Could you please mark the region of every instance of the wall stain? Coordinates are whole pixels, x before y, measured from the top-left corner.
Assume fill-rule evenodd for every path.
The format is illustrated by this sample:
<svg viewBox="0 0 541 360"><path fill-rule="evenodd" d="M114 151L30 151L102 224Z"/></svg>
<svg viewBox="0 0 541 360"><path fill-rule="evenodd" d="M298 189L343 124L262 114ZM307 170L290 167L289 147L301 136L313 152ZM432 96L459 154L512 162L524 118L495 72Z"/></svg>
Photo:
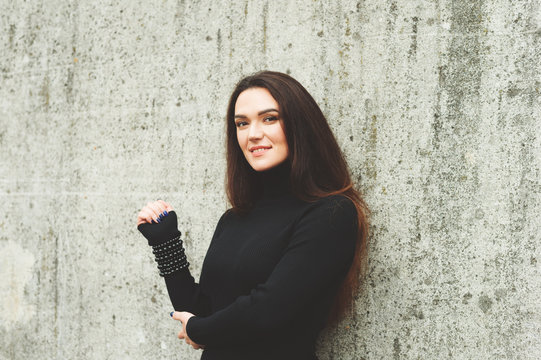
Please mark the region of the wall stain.
<svg viewBox="0 0 541 360"><path fill-rule="evenodd" d="M477 193L479 186L477 166L468 165L464 160L464 154L469 152L478 137L478 121L473 121L472 116L480 106L479 94L482 74L481 62L482 54L482 46L480 38L482 31L482 1L458 0L451 4L451 38L447 50L448 56L438 68L439 74L438 80L440 89L437 93L437 102L432 125L432 152L429 159L430 169L424 185L425 198L423 202L428 206L428 226L431 231L446 238L452 233L463 231L464 225L456 208L458 205L452 199L461 196L468 204L467 195L472 196ZM446 101L445 106L446 112L442 113L442 98Z"/></svg>
<svg viewBox="0 0 541 360"><path fill-rule="evenodd" d="M266 2L263 8L263 14L262 12L263 18L263 53L266 53L267 49L267 29L268 9L268 2Z"/></svg>
<svg viewBox="0 0 541 360"><path fill-rule="evenodd" d="M414 233L415 237L413 240L418 243L420 242L422 238L421 233L421 219L420 221L421 215L420 206L415 206L414 218L415 224L415 231Z"/></svg>
<svg viewBox="0 0 541 360"><path fill-rule="evenodd" d="M73 104L73 89L74 75L74 71L73 66L70 66L67 70L67 74L66 81L64 85L66 90L66 99L69 104Z"/></svg>
<svg viewBox="0 0 541 360"><path fill-rule="evenodd" d="M400 343L399 338L395 338L393 342L393 359L398 360L400 359L401 353L401 347Z"/></svg>
<svg viewBox="0 0 541 360"><path fill-rule="evenodd" d="M346 23L345 36L351 36L351 34L350 21L348 17L346 17L345 20Z"/></svg>
<svg viewBox="0 0 541 360"><path fill-rule="evenodd" d="M78 35L78 22L79 14L78 9L79 5L78 2L73 3L74 7L70 13L70 20L72 24L71 35L71 41L72 51L71 55L73 60L70 66L68 67L65 85L66 95L66 99L69 104L73 104L74 98L74 79L76 67L78 60L77 51L76 47Z"/></svg>
<svg viewBox="0 0 541 360"><path fill-rule="evenodd" d="M521 94L522 92L522 90L515 87L509 87L507 91L507 96L511 98L515 97Z"/></svg>
<svg viewBox="0 0 541 360"><path fill-rule="evenodd" d="M489 311L492 306L493 302L491 298L486 295L482 295L481 297L480 295L478 302L478 306L485 314Z"/></svg>
<svg viewBox="0 0 541 360"><path fill-rule="evenodd" d="M388 13L392 16L388 17L388 18L386 26L386 31L387 35L392 33L396 23L397 17L397 12L398 8L395 0L390 2Z"/></svg>
<svg viewBox="0 0 541 360"><path fill-rule="evenodd" d="M365 103L365 111L366 115L365 123L369 124L368 128L363 129L368 136L367 142L366 153L364 164L364 171L369 180L368 182L365 182L365 191L372 191L376 185L377 175L376 157L378 136L377 125L377 117L375 114L369 115L376 109L373 109L372 100L366 98Z"/></svg>
<svg viewBox="0 0 541 360"><path fill-rule="evenodd" d="M47 112L49 111L49 103L50 99L49 86L49 79L47 75L43 78L43 82L39 94L43 99L43 103L44 111Z"/></svg>
<svg viewBox="0 0 541 360"><path fill-rule="evenodd" d="M29 14L27 20L28 28L24 38L25 40L25 46L26 50L31 54L29 55L33 55L30 48L31 48L37 36L35 30L39 30L39 26L34 26L33 23L33 14Z"/></svg>
<svg viewBox="0 0 541 360"><path fill-rule="evenodd" d="M519 172L519 183L510 190L510 198L509 218L511 221L511 232L519 233L524 231L529 225L530 220L529 216L536 207L535 200L531 195L536 193L539 186L540 170L533 168L531 164L536 164L536 158L534 146L536 142L536 134L528 129L535 129L537 125L533 116L524 114L515 116L512 121L512 128L509 135L511 135L519 145L518 152L518 162L515 166Z"/></svg>
<svg viewBox="0 0 541 360"><path fill-rule="evenodd" d="M221 53L222 47L222 42L221 29L218 29L217 34L217 52L220 53Z"/></svg>
<svg viewBox="0 0 541 360"><path fill-rule="evenodd" d="M417 46L417 40L418 24L419 18L417 17L413 17L412 20L413 21L412 26L412 34L411 36L412 40L408 54L410 55L408 56L414 57L416 56Z"/></svg>
<svg viewBox="0 0 541 360"><path fill-rule="evenodd" d="M14 24L10 25L8 39L9 46L12 50L14 47L14 38L16 27L17 26L13 25Z"/></svg>

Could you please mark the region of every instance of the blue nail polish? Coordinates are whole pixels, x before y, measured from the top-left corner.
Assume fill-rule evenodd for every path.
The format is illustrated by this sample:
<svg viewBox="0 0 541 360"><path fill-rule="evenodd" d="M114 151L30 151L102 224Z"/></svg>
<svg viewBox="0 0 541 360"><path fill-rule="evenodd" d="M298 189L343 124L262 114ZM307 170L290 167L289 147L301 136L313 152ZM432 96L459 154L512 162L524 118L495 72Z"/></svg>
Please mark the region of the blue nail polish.
<svg viewBox="0 0 541 360"><path fill-rule="evenodd" d="M164 211L164 215L167 216L168 214L168 212L166 211Z"/></svg>
<svg viewBox="0 0 541 360"><path fill-rule="evenodd" d="M157 218L157 223L160 223L161 222L159 218Z"/></svg>
<svg viewBox="0 0 541 360"><path fill-rule="evenodd" d="M170 314L171 317L173 317L173 315L174 311L173 310Z"/></svg>
<svg viewBox="0 0 541 360"><path fill-rule="evenodd" d="M159 217L159 219L163 219L163 214L160 214Z"/></svg>

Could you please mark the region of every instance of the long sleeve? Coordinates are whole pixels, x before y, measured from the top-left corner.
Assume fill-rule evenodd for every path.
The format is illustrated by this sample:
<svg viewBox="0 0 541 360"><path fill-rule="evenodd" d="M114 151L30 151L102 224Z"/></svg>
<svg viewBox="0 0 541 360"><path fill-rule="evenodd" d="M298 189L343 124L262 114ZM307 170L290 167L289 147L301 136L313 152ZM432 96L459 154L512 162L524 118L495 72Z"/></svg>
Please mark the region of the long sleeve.
<svg viewBox="0 0 541 360"><path fill-rule="evenodd" d="M199 316L205 316L209 314L211 305L208 296L201 291L200 285L196 283L188 268L183 269L183 270L164 276L165 282L172 305L176 311L187 311ZM220 233L225 213L224 213L218 222L212 238L211 243L216 237Z"/></svg>
<svg viewBox="0 0 541 360"><path fill-rule="evenodd" d="M164 277L169 297L175 311L187 311L197 315L203 316L209 313L210 307L208 298L200 291L200 287L198 283L196 283L188 268L184 269L165 276Z"/></svg>
<svg viewBox="0 0 541 360"><path fill-rule="evenodd" d="M321 199L305 210L299 217L293 229L290 240L285 249L282 256L266 281L258 285L247 295L238 297L233 303L209 316L194 316L188 321L186 330L190 338L197 343L208 346L239 345L247 341L260 339L270 336L275 336L276 332L291 321L317 297L321 296L341 282L352 264L357 236L357 214L355 206L349 199L338 195Z"/></svg>
<svg viewBox="0 0 541 360"><path fill-rule="evenodd" d="M195 281L189 270L189 264L186 260L186 266L178 270L163 275L173 308L177 311L188 311L198 315L204 315L210 313L210 307L208 298L201 292L199 284ZM168 245L173 240L177 239L180 243L175 244L170 251L181 248L182 256L184 251L181 244L180 236L181 234L177 227L177 219L175 211L172 211L164 217L160 223L154 224L145 223L138 226L138 230L143 234L148 241L149 245L153 247Z"/></svg>

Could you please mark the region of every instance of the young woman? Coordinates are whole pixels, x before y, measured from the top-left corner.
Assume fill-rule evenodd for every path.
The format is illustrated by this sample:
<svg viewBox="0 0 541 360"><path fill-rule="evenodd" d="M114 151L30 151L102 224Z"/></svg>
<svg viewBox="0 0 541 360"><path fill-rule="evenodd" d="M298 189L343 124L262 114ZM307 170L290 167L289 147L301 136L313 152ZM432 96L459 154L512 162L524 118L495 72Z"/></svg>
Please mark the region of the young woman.
<svg viewBox="0 0 541 360"><path fill-rule="evenodd" d="M366 253L367 221L367 208L359 193L354 189L345 160L322 112L312 97L298 81L283 73L264 71L242 79L231 95L227 112L227 193L231 208L224 213L219 220L203 264L199 284L191 276L177 225L177 219L171 205L161 200L150 202L139 212L137 222L138 228L153 248L160 273L164 278L174 309L173 317L184 326L178 336L196 349L203 348L202 360L244 359L316 359L315 346L319 332L327 324L337 320L349 310L358 285L361 266Z"/></svg>

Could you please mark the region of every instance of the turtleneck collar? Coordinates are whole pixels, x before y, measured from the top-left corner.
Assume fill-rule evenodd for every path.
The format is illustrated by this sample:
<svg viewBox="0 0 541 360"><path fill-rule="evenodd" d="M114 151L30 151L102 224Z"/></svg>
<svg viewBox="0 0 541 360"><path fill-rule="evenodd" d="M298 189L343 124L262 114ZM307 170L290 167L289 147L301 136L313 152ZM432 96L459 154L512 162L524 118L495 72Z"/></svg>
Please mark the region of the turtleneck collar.
<svg viewBox="0 0 541 360"><path fill-rule="evenodd" d="M275 197L281 195L290 193L291 189L290 184L290 174L291 168L288 159L280 164L268 170L257 173L259 180L263 190L262 198L270 198Z"/></svg>

